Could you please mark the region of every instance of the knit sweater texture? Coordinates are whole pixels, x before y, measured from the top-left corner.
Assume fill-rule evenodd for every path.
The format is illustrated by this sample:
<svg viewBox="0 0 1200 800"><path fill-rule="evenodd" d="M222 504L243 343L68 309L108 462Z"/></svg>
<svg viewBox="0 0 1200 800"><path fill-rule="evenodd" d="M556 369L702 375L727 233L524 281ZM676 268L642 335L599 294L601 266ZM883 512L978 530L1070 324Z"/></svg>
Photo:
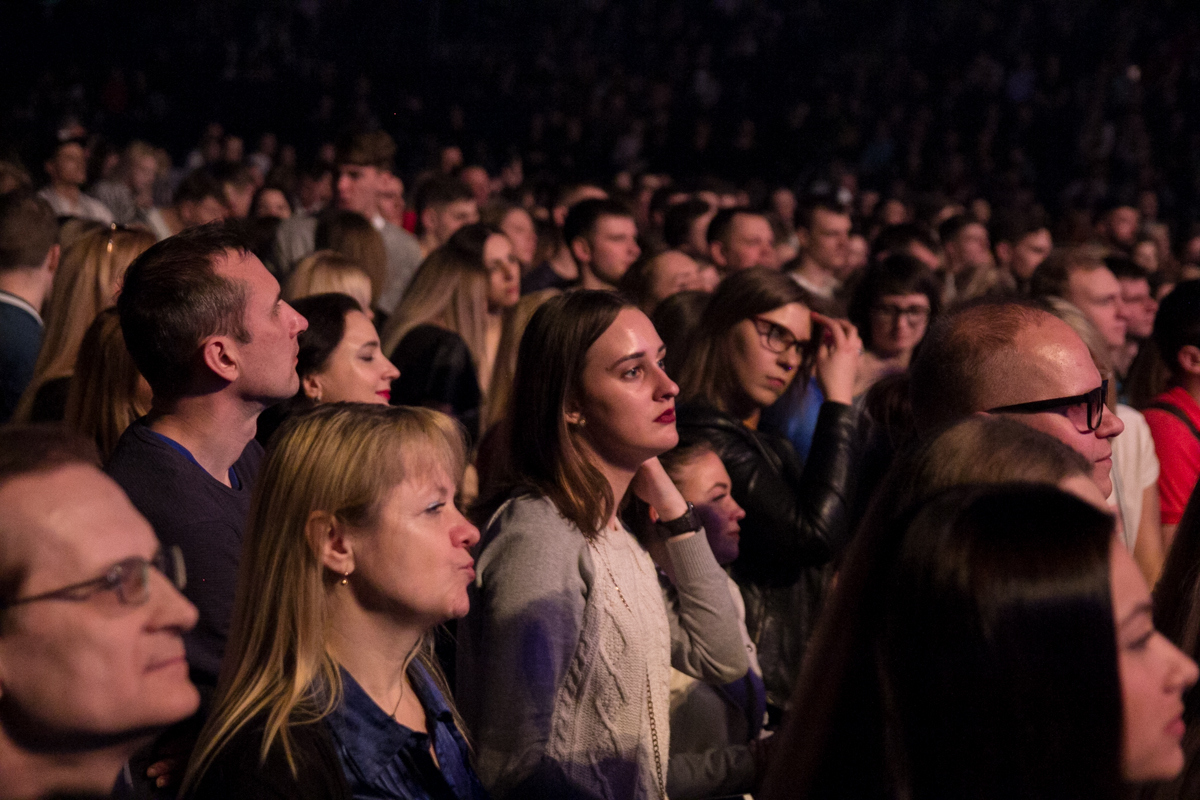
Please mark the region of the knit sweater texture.
<svg viewBox="0 0 1200 800"><path fill-rule="evenodd" d="M497 800L508 797L659 798L650 710L652 706L661 774L666 777L669 751L669 666L703 679L723 684L744 675L749 665L724 577L702 533L667 544L680 596L677 607L665 605L652 559L625 529L604 532L591 542L545 498L522 496L506 502L489 522L477 561L469 615L460 623L458 633L458 702L476 741L477 773Z"/></svg>

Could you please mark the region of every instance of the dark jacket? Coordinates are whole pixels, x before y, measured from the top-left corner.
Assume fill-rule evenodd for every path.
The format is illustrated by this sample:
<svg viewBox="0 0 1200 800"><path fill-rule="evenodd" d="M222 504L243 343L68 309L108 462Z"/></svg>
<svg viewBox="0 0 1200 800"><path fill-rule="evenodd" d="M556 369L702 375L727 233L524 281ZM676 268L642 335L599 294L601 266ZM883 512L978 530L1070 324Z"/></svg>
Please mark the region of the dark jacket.
<svg viewBox="0 0 1200 800"><path fill-rule="evenodd" d="M265 763L260 762L263 728L261 724L248 724L230 740L204 774L200 784L188 796L188 800L351 800L351 793L330 732L323 722L289 726L297 770L296 776L291 772L281 746L276 742L269 752Z"/></svg>
<svg viewBox="0 0 1200 800"><path fill-rule="evenodd" d="M478 440L482 394L477 380L475 364L464 340L456 333L434 325L428 324L414 327L397 344L390 357L401 374L391 383L391 405L425 406L452 414L466 429L472 445Z"/></svg>
<svg viewBox="0 0 1200 800"><path fill-rule="evenodd" d="M758 647L769 701L780 706L786 704L824 593L829 565L839 556L849 537L848 515L853 488L854 444L856 437L856 416L851 406L827 401L822 405L807 463L802 464L791 444L782 437L747 428L737 420L703 403L686 403L678 409L677 425L682 442L707 441L723 462L732 480L732 496L747 512L741 526L740 553L731 570L745 598L747 629Z"/></svg>

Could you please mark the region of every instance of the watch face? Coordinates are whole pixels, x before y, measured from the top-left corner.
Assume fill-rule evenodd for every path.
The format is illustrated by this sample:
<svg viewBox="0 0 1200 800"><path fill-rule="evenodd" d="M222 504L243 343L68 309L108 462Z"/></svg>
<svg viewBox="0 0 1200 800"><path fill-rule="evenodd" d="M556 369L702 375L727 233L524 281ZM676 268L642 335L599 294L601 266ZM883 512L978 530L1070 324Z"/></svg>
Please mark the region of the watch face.
<svg viewBox="0 0 1200 800"><path fill-rule="evenodd" d="M682 516L676 519L668 521L660 521L658 525L674 536L699 530L701 526L700 522L692 504L688 502L687 512Z"/></svg>

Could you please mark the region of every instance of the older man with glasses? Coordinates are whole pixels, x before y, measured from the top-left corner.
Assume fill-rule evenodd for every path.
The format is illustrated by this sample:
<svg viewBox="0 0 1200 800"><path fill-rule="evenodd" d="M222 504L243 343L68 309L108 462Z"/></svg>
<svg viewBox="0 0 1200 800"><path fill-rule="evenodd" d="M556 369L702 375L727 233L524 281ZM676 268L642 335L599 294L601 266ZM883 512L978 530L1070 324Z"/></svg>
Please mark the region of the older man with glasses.
<svg viewBox="0 0 1200 800"><path fill-rule="evenodd" d="M1115 413L1106 413L1103 402L1107 390L1085 344L1069 325L1034 304L1011 302L983 302L961 308L933 325L912 365L912 397L914 418L919 431L927 433L970 414L979 412L1007 415L1066 443L1093 463L1093 479L1106 497L1112 493L1112 439L1124 430L1124 425Z"/></svg>
<svg viewBox="0 0 1200 800"><path fill-rule="evenodd" d="M113 480L100 472L94 446L57 429L23 426L0 430L0 799L110 794L123 764L158 732L196 712L200 697L189 679L182 634L196 623L197 611L179 592L184 573L178 551L163 551L150 526Z"/></svg>

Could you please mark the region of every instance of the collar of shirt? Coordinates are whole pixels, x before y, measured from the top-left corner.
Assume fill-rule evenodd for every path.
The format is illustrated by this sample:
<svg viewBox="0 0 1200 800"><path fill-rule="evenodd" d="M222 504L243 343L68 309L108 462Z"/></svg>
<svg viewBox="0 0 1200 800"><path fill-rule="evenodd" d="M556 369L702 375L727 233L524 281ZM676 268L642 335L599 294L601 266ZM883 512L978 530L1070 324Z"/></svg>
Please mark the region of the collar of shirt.
<svg viewBox="0 0 1200 800"><path fill-rule="evenodd" d="M372 225L379 231L382 232L387 224L387 220L380 214L377 212L371 220Z"/></svg>
<svg viewBox="0 0 1200 800"><path fill-rule="evenodd" d="M344 750L344 754L364 781L371 784L378 784L382 773L403 750L428 757L431 735L415 731L397 722L370 697L346 670L342 668L343 702L327 718L327 722ZM452 712L422 665L414 660L407 671L417 696L426 712L430 733L442 725L456 731ZM450 765L440 746L437 750L442 770L446 770ZM435 747L439 737L434 734Z"/></svg>
<svg viewBox="0 0 1200 800"><path fill-rule="evenodd" d="M32 307L33 306L20 297L7 291L0 290L0 303L4 303L21 309L33 316L40 326L44 327L44 323L38 311Z"/></svg>

